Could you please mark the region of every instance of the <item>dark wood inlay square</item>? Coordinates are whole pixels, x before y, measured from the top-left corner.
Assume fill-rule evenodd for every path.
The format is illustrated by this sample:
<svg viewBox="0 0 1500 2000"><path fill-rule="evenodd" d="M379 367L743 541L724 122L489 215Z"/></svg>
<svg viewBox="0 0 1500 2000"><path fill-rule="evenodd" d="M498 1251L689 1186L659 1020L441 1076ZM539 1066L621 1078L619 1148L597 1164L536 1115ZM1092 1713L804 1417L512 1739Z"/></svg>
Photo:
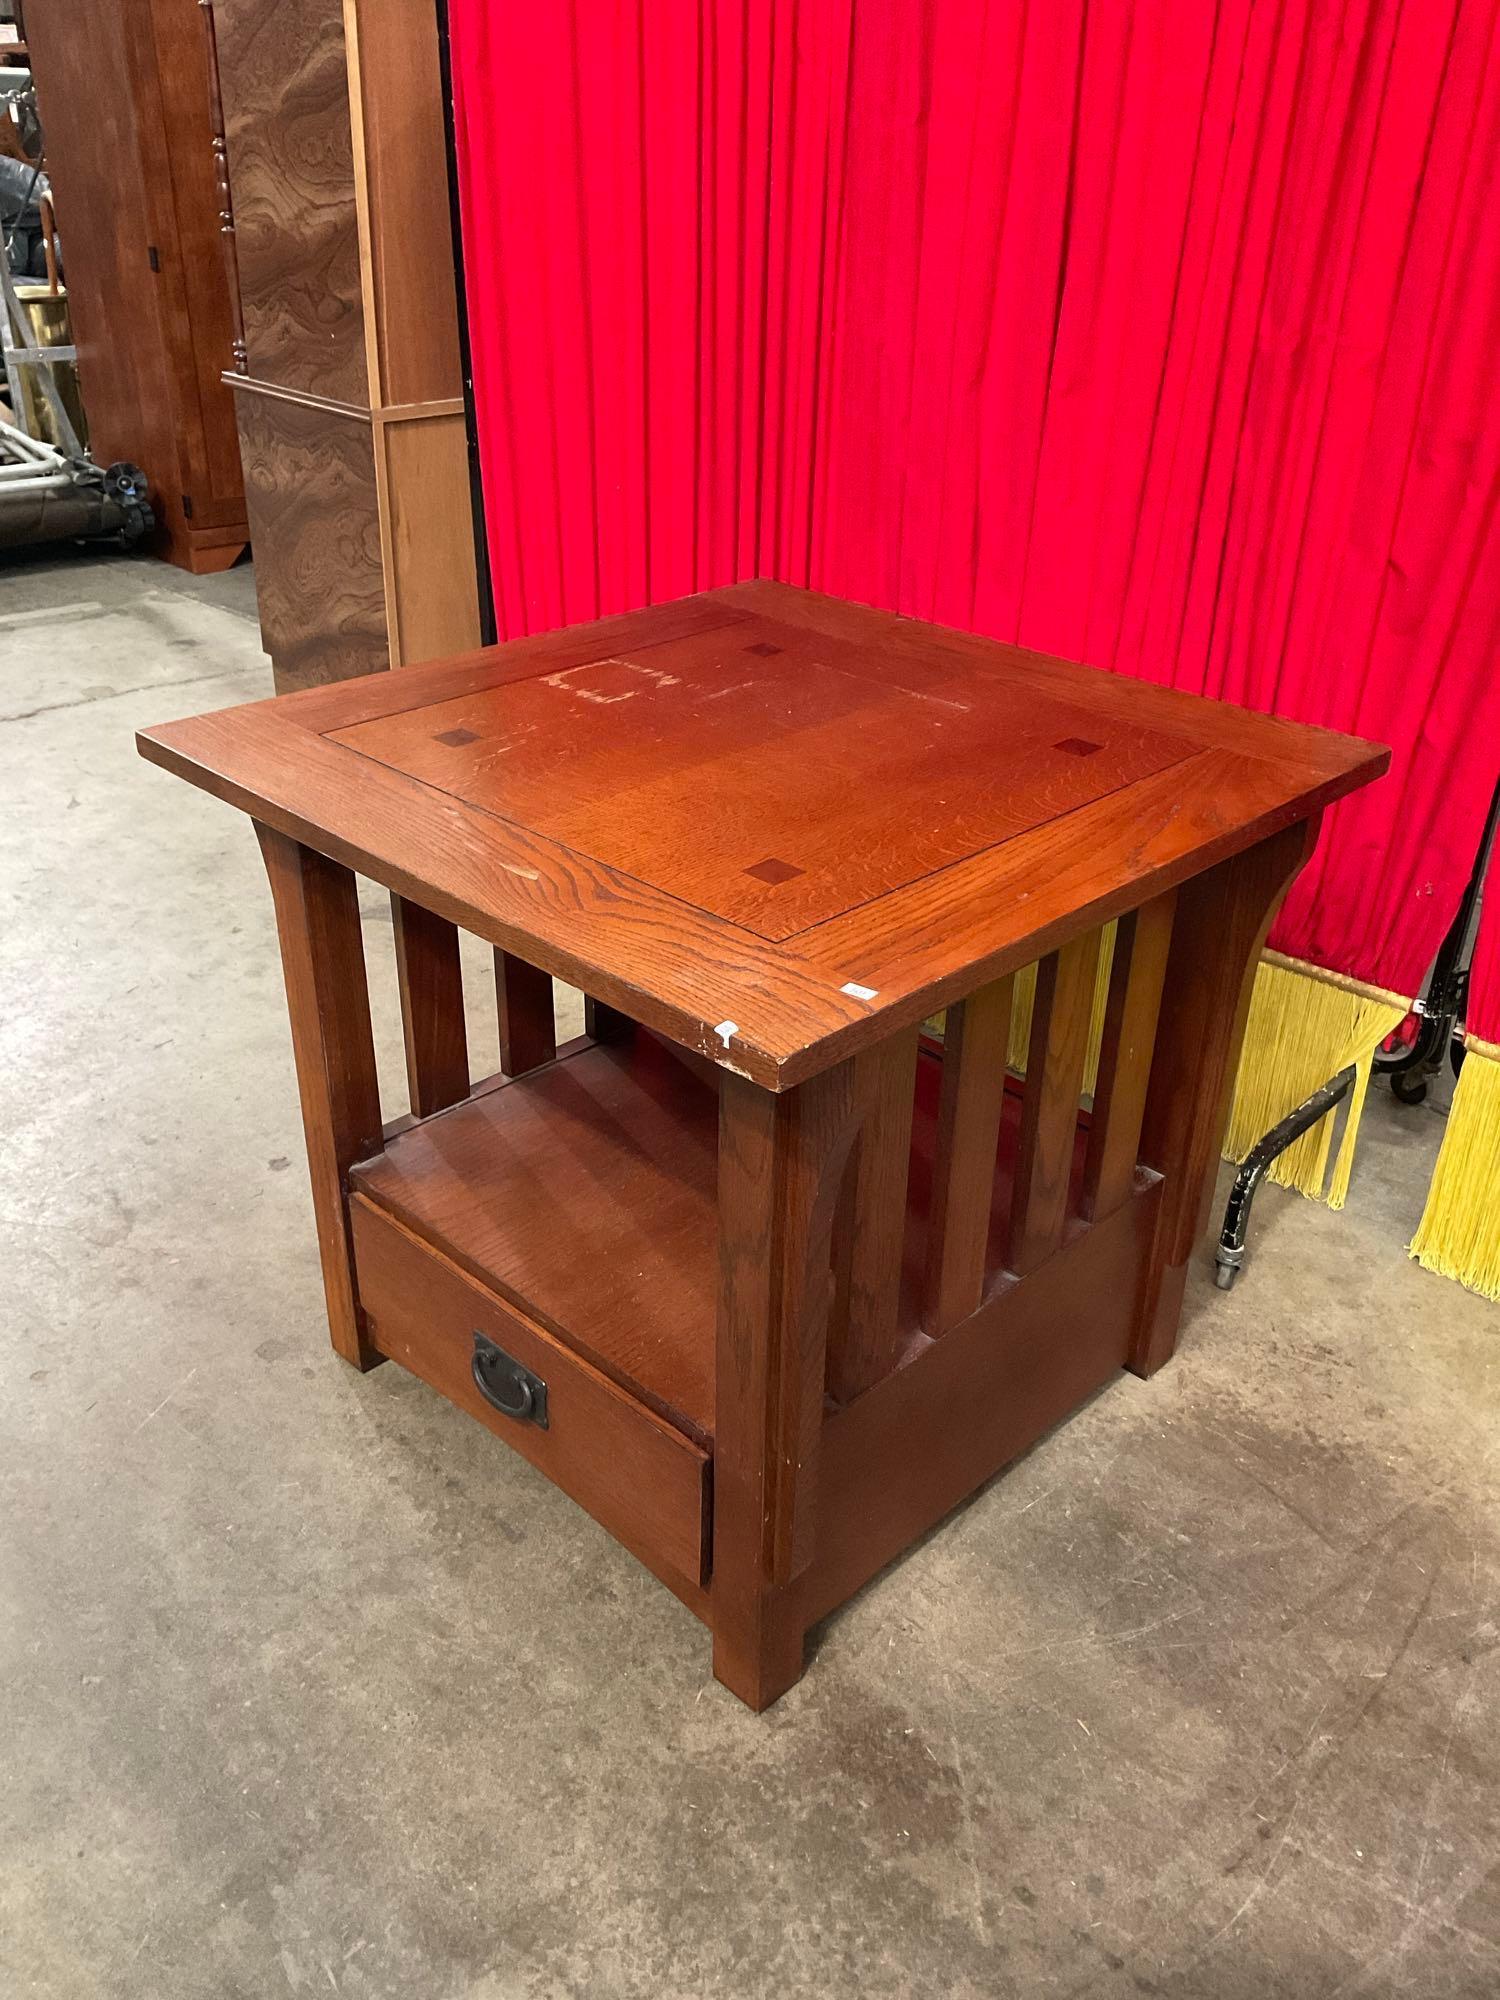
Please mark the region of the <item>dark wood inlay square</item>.
<svg viewBox="0 0 1500 2000"><path fill-rule="evenodd" d="M1068 737L1056 743L1053 747L1059 750L1079 757L1090 756L1100 751L1103 747L1100 743L1077 737Z"/></svg>
<svg viewBox="0 0 1500 2000"><path fill-rule="evenodd" d="M460 747L479 740L476 732L461 727L434 734L433 740L450 747Z"/></svg>
<svg viewBox="0 0 1500 2000"><path fill-rule="evenodd" d="M793 879L805 873L802 869L777 858L770 857L744 870L745 874L769 885L776 885Z"/></svg>
<svg viewBox="0 0 1500 2000"><path fill-rule="evenodd" d="M749 653L759 657L772 657L780 654L784 650L780 646L767 642L753 643L744 649Z"/></svg>

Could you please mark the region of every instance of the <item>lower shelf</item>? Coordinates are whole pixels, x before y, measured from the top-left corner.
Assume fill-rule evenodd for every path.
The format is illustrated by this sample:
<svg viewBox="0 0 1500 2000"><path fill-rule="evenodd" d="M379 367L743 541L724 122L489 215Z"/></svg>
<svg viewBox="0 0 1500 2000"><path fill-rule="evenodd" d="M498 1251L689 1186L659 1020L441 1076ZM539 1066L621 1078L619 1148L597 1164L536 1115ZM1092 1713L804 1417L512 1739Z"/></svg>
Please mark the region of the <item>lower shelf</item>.
<svg viewBox="0 0 1500 2000"><path fill-rule="evenodd" d="M647 1035L616 1044L592 1045L416 1124L389 1141L386 1152L354 1170L351 1184L363 1195L702 1446L712 1440L716 1232L717 1093Z"/></svg>
<svg viewBox="0 0 1500 2000"><path fill-rule="evenodd" d="M711 1449L714 1425L714 1338L717 1283L717 1093L713 1083L642 1031L618 1043L585 1046L547 1066L417 1123L392 1138L383 1154L353 1170L353 1188L704 1448ZM941 1062L925 1052L919 1063L912 1136L901 1321L913 1338L918 1326ZM1020 1098L1009 1092L1001 1132L992 1217L991 1288L1004 1284L1001 1260ZM1073 1166L1081 1173L1085 1133L1081 1125Z"/></svg>

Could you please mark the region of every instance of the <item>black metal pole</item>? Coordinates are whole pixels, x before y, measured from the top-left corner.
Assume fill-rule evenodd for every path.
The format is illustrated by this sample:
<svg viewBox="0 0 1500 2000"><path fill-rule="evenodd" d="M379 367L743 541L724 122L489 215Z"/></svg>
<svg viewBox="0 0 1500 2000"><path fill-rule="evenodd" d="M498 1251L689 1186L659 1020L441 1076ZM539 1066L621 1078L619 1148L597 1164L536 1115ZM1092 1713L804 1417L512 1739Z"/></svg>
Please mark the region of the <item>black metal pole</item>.
<svg viewBox="0 0 1500 2000"><path fill-rule="evenodd" d="M456 146L455 109L447 0L435 0L449 191L449 201L468 455L472 526L478 591L481 644L495 644L498 634L488 544L482 468L479 449L465 272L461 205Z"/></svg>
<svg viewBox="0 0 1500 2000"><path fill-rule="evenodd" d="M1473 952L1477 910L1500 819L1500 784L1496 783L1471 873L1452 922L1441 943L1423 993L1417 1004L1418 1032L1410 1044L1387 1053L1377 1050L1374 1059L1375 1072L1390 1077L1392 1090L1400 1101L1415 1105L1426 1095L1426 1078L1440 1067L1445 1053L1453 1046L1458 1024L1464 1015Z"/></svg>
<svg viewBox="0 0 1500 2000"><path fill-rule="evenodd" d="M1224 1222L1216 1251L1215 1281L1220 1289L1231 1289L1242 1267L1251 1209L1255 1196L1274 1160L1301 1136L1329 1114L1352 1089L1357 1069L1351 1065L1310 1095L1257 1143L1239 1167L1226 1208Z"/></svg>

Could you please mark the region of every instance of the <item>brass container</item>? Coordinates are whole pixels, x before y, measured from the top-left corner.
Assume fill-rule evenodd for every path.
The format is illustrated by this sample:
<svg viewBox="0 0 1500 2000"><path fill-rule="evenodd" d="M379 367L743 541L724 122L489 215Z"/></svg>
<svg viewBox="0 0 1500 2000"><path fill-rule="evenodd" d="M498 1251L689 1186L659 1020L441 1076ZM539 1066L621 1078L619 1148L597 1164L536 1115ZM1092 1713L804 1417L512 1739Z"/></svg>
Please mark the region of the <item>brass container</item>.
<svg viewBox="0 0 1500 2000"><path fill-rule="evenodd" d="M16 283L16 293L31 330L31 342L37 346L66 346L72 341L66 289L52 293L44 282ZM16 413L17 423L30 434L60 448L63 443L36 378L39 371L24 365L18 369L20 406ZM65 361L51 371L61 399L82 444L87 445L87 430L75 363Z"/></svg>

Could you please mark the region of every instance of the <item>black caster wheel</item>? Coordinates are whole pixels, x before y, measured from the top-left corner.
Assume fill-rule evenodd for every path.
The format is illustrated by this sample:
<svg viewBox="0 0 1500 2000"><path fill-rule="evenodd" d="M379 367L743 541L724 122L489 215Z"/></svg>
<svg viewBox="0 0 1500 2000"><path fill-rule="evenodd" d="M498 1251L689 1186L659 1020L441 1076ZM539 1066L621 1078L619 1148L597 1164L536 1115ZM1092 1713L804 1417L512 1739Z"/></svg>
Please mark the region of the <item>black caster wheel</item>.
<svg viewBox="0 0 1500 2000"><path fill-rule="evenodd" d="M1422 1103L1428 1093L1428 1082L1425 1074L1418 1070L1393 1072L1390 1078L1390 1086L1393 1094L1401 1103L1412 1106Z"/></svg>

